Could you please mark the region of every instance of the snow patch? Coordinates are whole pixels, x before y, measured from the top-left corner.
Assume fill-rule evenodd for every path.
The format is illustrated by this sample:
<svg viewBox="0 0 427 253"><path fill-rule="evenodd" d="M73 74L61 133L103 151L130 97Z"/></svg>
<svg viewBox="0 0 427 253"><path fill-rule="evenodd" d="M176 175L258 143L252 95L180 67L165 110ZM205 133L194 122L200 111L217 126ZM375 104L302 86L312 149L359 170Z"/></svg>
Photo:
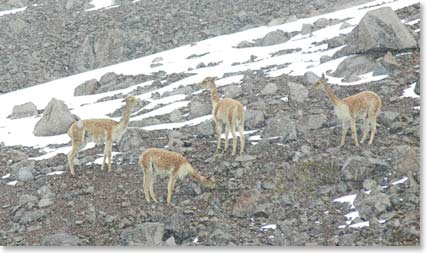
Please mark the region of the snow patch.
<svg viewBox="0 0 427 253"><path fill-rule="evenodd" d="M398 180L394 182L392 182L392 186L393 185L401 184L407 181L408 179L408 177L404 176L404 177L399 180Z"/></svg>
<svg viewBox="0 0 427 253"><path fill-rule="evenodd" d="M409 88L405 89L402 96L400 98L408 97L413 98L420 98L420 95L417 95L414 90L415 90L416 83L412 83Z"/></svg>
<svg viewBox="0 0 427 253"><path fill-rule="evenodd" d="M12 181L8 183L6 184L10 186L15 186L16 185L18 181Z"/></svg>
<svg viewBox="0 0 427 253"><path fill-rule="evenodd" d="M24 8L19 8L5 11L1 11L0 14L0 16L6 15L13 14L24 11L27 7L22 7Z"/></svg>
<svg viewBox="0 0 427 253"><path fill-rule="evenodd" d="M355 198L356 200L357 194L351 194L353 195L349 195L338 198L333 200L333 202L345 203L349 203L350 204L352 209L353 209L356 207L353 205Z"/></svg>
<svg viewBox="0 0 427 253"><path fill-rule="evenodd" d="M7 174L1 177L1 179L6 179L10 177L10 173Z"/></svg>
<svg viewBox="0 0 427 253"><path fill-rule="evenodd" d="M84 11L92 11L114 6L115 0L93 0L89 3L95 6L94 7L86 10Z"/></svg>

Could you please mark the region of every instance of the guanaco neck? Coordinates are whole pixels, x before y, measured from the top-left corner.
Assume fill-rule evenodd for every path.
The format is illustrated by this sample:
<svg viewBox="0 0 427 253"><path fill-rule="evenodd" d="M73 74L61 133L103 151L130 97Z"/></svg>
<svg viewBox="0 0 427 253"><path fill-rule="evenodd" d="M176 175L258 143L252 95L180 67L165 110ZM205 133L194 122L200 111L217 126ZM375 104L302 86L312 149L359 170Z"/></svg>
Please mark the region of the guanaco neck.
<svg viewBox="0 0 427 253"><path fill-rule="evenodd" d="M213 108L216 108L220 101L217 91L217 90L216 86L214 82L213 81L210 85L211 99L213 106Z"/></svg>
<svg viewBox="0 0 427 253"><path fill-rule="evenodd" d="M128 125L130 120L131 110L131 106L127 104L126 105L126 106L121 119L118 125L118 128L122 130L126 128L127 128Z"/></svg>
<svg viewBox="0 0 427 253"><path fill-rule="evenodd" d="M331 100L334 106L337 106L342 102L341 99L338 98L332 90L327 83L323 83L324 89L327 94Z"/></svg>

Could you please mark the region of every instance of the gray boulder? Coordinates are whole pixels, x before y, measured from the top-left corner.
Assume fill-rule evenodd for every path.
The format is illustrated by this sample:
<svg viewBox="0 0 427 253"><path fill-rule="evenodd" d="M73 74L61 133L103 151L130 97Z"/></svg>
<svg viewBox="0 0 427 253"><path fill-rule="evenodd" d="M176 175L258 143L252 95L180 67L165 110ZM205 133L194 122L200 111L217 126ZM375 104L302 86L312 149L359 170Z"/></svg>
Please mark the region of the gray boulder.
<svg viewBox="0 0 427 253"><path fill-rule="evenodd" d="M231 85L224 88L224 96L230 98L235 98L241 96L243 94L243 90L242 90L241 86L233 85Z"/></svg>
<svg viewBox="0 0 427 253"><path fill-rule="evenodd" d="M420 92L420 82L421 81L417 80L416 85L414 91L417 95L421 95Z"/></svg>
<svg viewBox="0 0 427 253"><path fill-rule="evenodd" d="M70 125L76 120L75 116L71 114L69 110L63 101L53 98L48 104L45 109L42 117L36 124L33 133L36 136L51 136L58 135L66 133Z"/></svg>
<svg viewBox="0 0 427 253"><path fill-rule="evenodd" d="M245 115L245 126L246 126L250 129L254 129L260 126L260 124L264 122L265 120L265 115L263 111L257 110L253 110L247 109Z"/></svg>
<svg viewBox="0 0 427 253"><path fill-rule="evenodd" d="M357 53L365 53L371 51L379 51L385 53L390 50L400 50L413 48L417 48L417 42L393 10L389 7L383 7L378 9L367 12L353 31L348 35L348 46L342 49L346 54Z"/></svg>
<svg viewBox="0 0 427 253"><path fill-rule="evenodd" d="M348 80L350 77L365 74L369 72L373 72L373 75L381 75L390 73L382 64L369 57L365 55L354 55L347 58L340 63L337 68L331 75L337 77L343 77Z"/></svg>
<svg viewBox="0 0 427 253"><path fill-rule="evenodd" d="M194 118L210 114L212 111L212 107L211 102L210 100L206 101L203 101L195 100L190 103L190 112L191 118Z"/></svg>
<svg viewBox="0 0 427 253"><path fill-rule="evenodd" d="M100 84L96 79L92 79L87 81L76 87L74 92L74 96L81 96L95 94L97 89L99 88Z"/></svg>
<svg viewBox="0 0 427 253"><path fill-rule="evenodd" d="M261 40L256 43L259 46L269 46L283 43L287 42L290 38L290 34L281 30L276 30L266 34Z"/></svg>
<svg viewBox="0 0 427 253"><path fill-rule="evenodd" d="M282 17L278 17L280 18L276 18L270 21L267 25L269 27L273 26L280 25L286 22L286 18Z"/></svg>
<svg viewBox="0 0 427 253"><path fill-rule="evenodd" d="M389 164L382 160L369 157L355 156L350 156L344 163L341 170L342 172L342 176L345 181L354 181L361 182L374 173L376 169L380 170L384 170L389 168Z"/></svg>
<svg viewBox="0 0 427 253"><path fill-rule="evenodd" d="M276 137L281 137L282 140L286 141L295 140L297 139L297 135L295 123L292 119L290 119L288 115L278 114L280 115L277 115L273 118L268 119L266 122L266 126L263 132L263 138Z"/></svg>
<svg viewBox="0 0 427 253"><path fill-rule="evenodd" d="M33 173L35 165L35 161L33 160L24 160L19 162L12 165L11 168L12 173L16 178L17 180L25 182L30 181L34 179L34 177Z"/></svg>
<svg viewBox="0 0 427 253"><path fill-rule="evenodd" d="M46 235L42 237L41 241L41 245L44 246L78 246L82 245L82 243L78 237L67 233L58 233L56 234Z"/></svg>
<svg viewBox="0 0 427 253"><path fill-rule="evenodd" d="M206 120L196 126L194 135L195 134L198 136L210 137L211 136L214 134L214 128L212 123L210 120Z"/></svg>
<svg viewBox="0 0 427 253"><path fill-rule="evenodd" d="M255 45L255 43L250 42L246 40L239 42L236 47L237 48L243 48L254 47Z"/></svg>
<svg viewBox="0 0 427 253"><path fill-rule="evenodd" d="M313 33L314 27L312 24L303 24L301 31L301 34L304 35L310 34L312 31Z"/></svg>
<svg viewBox="0 0 427 253"><path fill-rule="evenodd" d="M396 120L400 114L399 112L391 111L383 111L383 112L379 114L378 121L379 123L383 124L387 127L391 127L391 126Z"/></svg>
<svg viewBox="0 0 427 253"><path fill-rule="evenodd" d="M293 102L299 103L303 103L308 96L308 92L307 88L304 87L304 85L297 83L292 82L288 82L288 86L290 90L290 101Z"/></svg>
<svg viewBox="0 0 427 253"><path fill-rule="evenodd" d="M363 193L359 193L356 198L353 204L358 211L361 218L365 220L368 220L372 218L377 217L381 214L385 212L391 205L389 197L384 193L375 190L371 190L370 194Z"/></svg>
<svg viewBox="0 0 427 253"><path fill-rule="evenodd" d="M140 153L145 147L146 139L150 139L150 132L147 131L140 128L130 127L129 126L118 142L118 150L121 152L127 152Z"/></svg>
<svg viewBox="0 0 427 253"><path fill-rule="evenodd" d="M142 246L149 247L164 246L164 242L162 240L163 236L165 232L164 224L155 222L149 222L136 225L135 228L127 228L121 233L120 238L119 244L125 246Z"/></svg>
<svg viewBox="0 0 427 253"><path fill-rule="evenodd" d="M19 105L14 106L12 110L12 114L10 118L12 119L16 119L34 116L38 115L38 112L36 106L31 102L27 102L27 103Z"/></svg>
<svg viewBox="0 0 427 253"><path fill-rule="evenodd" d="M315 83L316 82L321 78L314 73L315 72L309 71L304 73L304 77L303 81L305 85L314 85Z"/></svg>
<svg viewBox="0 0 427 253"><path fill-rule="evenodd" d="M320 18L314 22L314 26L315 26L319 29L321 29L327 27L329 24L329 20L325 18Z"/></svg>
<svg viewBox="0 0 427 253"><path fill-rule="evenodd" d="M327 121L327 117L325 115L321 114L313 114L315 115L310 115L306 117L303 117L299 124L300 125L302 130L305 131L309 130L313 130L321 128L323 124Z"/></svg>
<svg viewBox="0 0 427 253"><path fill-rule="evenodd" d="M261 90L261 94L264 95L268 95L276 93L278 89L277 85L274 83L269 83Z"/></svg>

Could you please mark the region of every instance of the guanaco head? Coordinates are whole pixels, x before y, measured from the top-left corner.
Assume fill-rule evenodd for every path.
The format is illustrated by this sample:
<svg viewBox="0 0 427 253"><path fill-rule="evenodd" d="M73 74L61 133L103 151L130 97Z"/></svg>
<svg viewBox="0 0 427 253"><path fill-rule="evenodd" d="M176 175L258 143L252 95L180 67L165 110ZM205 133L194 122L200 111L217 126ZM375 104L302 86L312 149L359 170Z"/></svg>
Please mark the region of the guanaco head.
<svg viewBox="0 0 427 253"><path fill-rule="evenodd" d="M138 106L139 104L139 100L133 96L130 96L126 98L123 102L126 102L126 104L132 107Z"/></svg>
<svg viewBox="0 0 427 253"><path fill-rule="evenodd" d="M327 80L324 74L325 73L322 73L322 77L317 81L316 82L314 85L314 86L316 89L320 89L324 87L322 86L327 83Z"/></svg>
<svg viewBox="0 0 427 253"><path fill-rule="evenodd" d="M210 87L214 82L215 78L213 77L206 77L203 81L199 83L199 87L200 86L203 88L209 89Z"/></svg>

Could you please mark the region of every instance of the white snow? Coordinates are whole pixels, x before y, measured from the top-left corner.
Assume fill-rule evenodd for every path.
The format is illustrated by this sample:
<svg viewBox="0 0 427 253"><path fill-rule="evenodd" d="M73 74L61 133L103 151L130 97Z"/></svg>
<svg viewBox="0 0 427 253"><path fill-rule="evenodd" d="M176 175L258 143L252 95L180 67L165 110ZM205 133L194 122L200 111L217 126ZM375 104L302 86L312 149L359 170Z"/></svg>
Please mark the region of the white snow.
<svg viewBox="0 0 427 253"><path fill-rule="evenodd" d="M405 23L408 25L412 25L416 24L420 22L420 19L417 19L413 20Z"/></svg>
<svg viewBox="0 0 427 253"><path fill-rule="evenodd" d="M8 183L6 184L10 186L15 186L16 185L18 181L12 181Z"/></svg>
<svg viewBox="0 0 427 253"><path fill-rule="evenodd" d="M6 179L10 177L10 173L7 174L1 177L2 179Z"/></svg>
<svg viewBox="0 0 427 253"><path fill-rule="evenodd" d="M358 194L352 194L350 195L344 196L333 200L333 202L346 203L346 202L350 204L352 209L354 209L355 208L353 204L355 199L356 199L357 195Z"/></svg>
<svg viewBox="0 0 427 253"><path fill-rule="evenodd" d="M366 221L362 222L350 225L349 227L352 228L360 228L369 226L369 221Z"/></svg>
<svg viewBox="0 0 427 253"><path fill-rule="evenodd" d="M405 176L399 180L396 181L391 183L393 185L401 184L407 181L408 179L409 178Z"/></svg>
<svg viewBox="0 0 427 253"><path fill-rule="evenodd" d="M277 225L275 224L267 224L269 225L265 225L261 227L261 230L273 229L274 231L277 227Z"/></svg>
<svg viewBox="0 0 427 253"><path fill-rule="evenodd" d="M358 211L354 211L352 212L351 212L345 215L346 218L348 219L347 224L350 224L352 220L353 221L355 218L359 217L359 213Z"/></svg>
<svg viewBox="0 0 427 253"><path fill-rule="evenodd" d="M102 165L102 163L104 158L103 154L102 156L96 159L93 163L93 164L97 164ZM113 152L111 153L111 157L112 161L114 157L115 156L119 154L121 154L121 152ZM90 164L92 163L87 163ZM107 163L107 160L106 161Z"/></svg>
<svg viewBox="0 0 427 253"><path fill-rule="evenodd" d="M4 15L15 14L15 13L24 11L27 7L22 7L24 8L18 8L10 10L4 11L0 11L0 17Z"/></svg>
<svg viewBox="0 0 427 253"><path fill-rule="evenodd" d="M401 98L407 97L414 98L420 98L420 95L417 95L414 90L415 90L416 83L412 83L408 88L404 90L403 95L402 94Z"/></svg>
<svg viewBox="0 0 427 253"><path fill-rule="evenodd" d="M55 171L53 172L45 174L48 176L55 175L60 175L66 172L64 171Z"/></svg>
<svg viewBox="0 0 427 253"><path fill-rule="evenodd" d="M94 7L86 10L84 11L92 11L102 9L102 8L113 7L115 0L93 0L89 3L95 6Z"/></svg>

